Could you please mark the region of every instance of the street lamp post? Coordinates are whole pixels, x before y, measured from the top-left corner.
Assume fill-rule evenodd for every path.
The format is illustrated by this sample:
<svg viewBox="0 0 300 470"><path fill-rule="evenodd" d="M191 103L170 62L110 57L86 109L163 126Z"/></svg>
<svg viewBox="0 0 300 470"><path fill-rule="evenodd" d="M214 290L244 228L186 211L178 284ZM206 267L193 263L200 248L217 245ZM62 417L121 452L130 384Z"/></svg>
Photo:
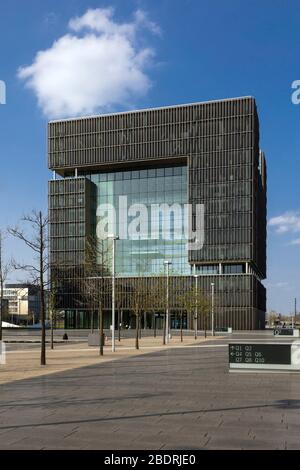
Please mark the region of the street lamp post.
<svg viewBox="0 0 300 470"><path fill-rule="evenodd" d="M167 303L166 308L166 330L165 334L166 334L165 338L165 342L168 343L170 338L170 330L169 311L169 266L173 263L170 261L164 261L164 264L167 268L167 288L166 299Z"/></svg>
<svg viewBox="0 0 300 470"><path fill-rule="evenodd" d="M214 336L214 288L215 284L213 283L211 283L211 335Z"/></svg>
<svg viewBox="0 0 300 470"><path fill-rule="evenodd" d="M196 283L196 304L195 321L195 340L197 340L197 336L198 322L198 277L199 277L198 275L194 275Z"/></svg>
<svg viewBox="0 0 300 470"><path fill-rule="evenodd" d="M115 352L115 250L116 241L120 238L119 237L114 235L110 235L109 237L108 235L108 239L112 240L113 244L112 251L112 352Z"/></svg>

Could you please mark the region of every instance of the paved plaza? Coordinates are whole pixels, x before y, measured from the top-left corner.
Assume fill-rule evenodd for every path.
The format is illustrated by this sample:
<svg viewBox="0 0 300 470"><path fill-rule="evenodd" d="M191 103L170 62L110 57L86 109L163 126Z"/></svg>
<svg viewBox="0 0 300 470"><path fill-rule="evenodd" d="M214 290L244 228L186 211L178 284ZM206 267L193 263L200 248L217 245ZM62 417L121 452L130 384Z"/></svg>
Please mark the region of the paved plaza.
<svg viewBox="0 0 300 470"><path fill-rule="evenodd" d="M152 450L187 449L300 449L300 375L287 373L228 373L228 361L227 340L221 338L214 341L148 352L144 350L137 355L129 355L105 362L95 361L90 365L16 381L7 381L1 384L0 413L0 449L87 449L124 450L147 449Z"/></svg>

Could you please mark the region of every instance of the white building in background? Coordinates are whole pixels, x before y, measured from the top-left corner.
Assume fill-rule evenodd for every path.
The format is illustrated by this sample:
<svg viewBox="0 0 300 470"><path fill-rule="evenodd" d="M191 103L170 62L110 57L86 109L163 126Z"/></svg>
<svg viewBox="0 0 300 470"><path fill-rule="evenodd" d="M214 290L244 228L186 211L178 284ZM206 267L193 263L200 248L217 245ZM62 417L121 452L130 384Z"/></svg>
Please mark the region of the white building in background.
<svg viewBox="0 0 300 470"><path fill-rule="evenodd" d="M8 320L13 323L28 323L33 324L39 322L40 312L40 291L38 287L28 284L6 284L4 290L4 299L8 299Z"/></svg>

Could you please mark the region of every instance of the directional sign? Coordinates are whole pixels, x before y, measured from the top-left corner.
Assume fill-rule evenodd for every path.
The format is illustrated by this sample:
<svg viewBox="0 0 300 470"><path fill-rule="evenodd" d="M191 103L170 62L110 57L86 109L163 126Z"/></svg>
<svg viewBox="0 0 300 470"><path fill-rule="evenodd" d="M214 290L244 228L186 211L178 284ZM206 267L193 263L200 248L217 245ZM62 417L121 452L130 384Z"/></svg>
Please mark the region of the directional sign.
<svg viewBox="0 0 300 470"><path fill-rule="evenodd" d="M277 336L294 336L294 330L289 328L279 328L274 330L274 335Z"/></svg>
<svg viewBox="0 0 300 470"><path fill-rule="evenodd" d="M262 365L266 364L291 365L291 344L242 344L229 344L229 364L249 364Z"/></svg>

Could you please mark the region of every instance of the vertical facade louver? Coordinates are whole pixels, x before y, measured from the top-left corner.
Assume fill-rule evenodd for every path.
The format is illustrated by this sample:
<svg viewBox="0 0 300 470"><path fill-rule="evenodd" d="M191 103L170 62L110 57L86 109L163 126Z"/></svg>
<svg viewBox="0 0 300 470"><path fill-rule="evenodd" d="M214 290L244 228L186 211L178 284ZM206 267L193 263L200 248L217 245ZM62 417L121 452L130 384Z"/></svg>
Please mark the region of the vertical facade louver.
<svg viewBox="0 0 300 470"><path fill-rule="evenodd" d="M216 324L220 327L230 326L236 329L263 329L265 324L266 292L261 281L266 277L266 202L267 176L265 156L259 147L259 123L255 99L250 97L232 99L70 120L50 122L48 132L48 163L57 178L49 183L50 253L53 270L59 270L62 280L58 305L69 313L69 327L88 327L88 309L78 303L75 278L80 276L79 267L85 257L85 240L88 235L95 235L97 221L96 212L98 203L104 190L119 191L119 185L139 174L142 183L152 175L154 179L160 177L166 194L167 188L172 182L171 178L186 178L187 188L186 201L192 205L195 217L197 203L204 206L204 219L205 235L203 249L188 252L181 264L182 272L174 273L170 281L177 290L186 290L195 282L193 274L198 274L200 286L209 296L212 281L215 285L216 299ZM119 273L119 282L128 293L135 283L136 270L130 276ZM151 290L152 277L150 272L140 274ZM181 309L180 305L172 305L174 319ZM122 309L129 310L130 304L124 295ZM185 326L192 327L192 320L187 317ZM110 302L108 294L106 307L109 316ZM201 317L198 326L203 327ZM140 251L139 266L142 265Z"/></svg>

